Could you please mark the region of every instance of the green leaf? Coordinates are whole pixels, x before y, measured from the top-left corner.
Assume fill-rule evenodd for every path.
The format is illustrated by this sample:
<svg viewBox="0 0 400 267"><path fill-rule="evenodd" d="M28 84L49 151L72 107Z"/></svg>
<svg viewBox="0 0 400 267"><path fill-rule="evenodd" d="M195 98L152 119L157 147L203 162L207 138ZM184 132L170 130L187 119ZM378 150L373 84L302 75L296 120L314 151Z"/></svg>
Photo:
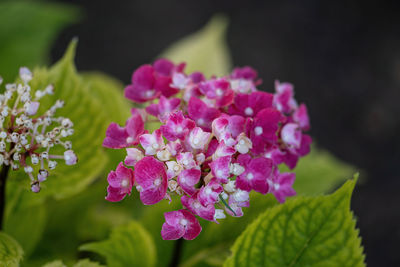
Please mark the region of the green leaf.
<svg viewBox="0 0 400 267"><path fill-rule="evenodd" d="M277 206L268 210L249 226L236 241L232 249L232 256L225 262L224 267L241 266L365 266L363 251L358 231L355 227L355 223L350 207L351 196L357 179L346 182L342 187L333 194L327 196L309 197L300 197L296 199L289 200L286 204Z"/></svg>
<svg viewBox="0 0 400 267"><path fill-rule="evenodd" d="M192 34L173 44L162 53L160 57L167 58L175 62L187 62L186 72L190 73L194 71L202 71L208 78L212 75L222 76L228 74L232 66L229 49L226 43L226 30L228 23L227 17L220 15L215 15L204 28L197 32Z"/></svg>
<svg viewBox="0 0 400 267"><path fill-rule="evenodd" d="M91 261L88 259L83 259L74 264L73 267L102 267L104 266L96 262ZM41 267L68 267L60 260L55 260L44 265Z"/></svg>
<svg viewBox="0 0 400 267"><path fill-rule="evenodd" d="M83 74L83 78L89 86L89 90L92 96L101 102L104 109L108 111L107 114L108 118L107 125L111 122L115 122L123 126L131 114L130 110L132 107L131 103L125 98L123 93L124 85L119 81L101 72L89 72ZM110 161L107 167L113 169L117 166L120 161L124 159L126 152L124 149L109 149L105 149ZM102 134L104 138L106 127Z"/></svg>
<svg viewBox="0 0 400 267"><path fill-rule="evenodd" d="M117 227L113 230L109 239L105 241L86 244L80 247L80 250L95 252L105 257L107 261L107 266L113 267L126 266L138 266L142 267L151 266L155 266L156 262L156 248L150 235L139 223L133 221L129 225Z"/></svg>
<svg viewBox="0 0 400 267"><path fill-rule="evenodd" d="M0 4L0 67L0 73L6 81L10 82L15 78L20 66L24 66L33 67L38 64L42 64L47 57L52 43L57 36L58 32L68 25L78 20L78 9L72 6L58 3L56 4L46 2L30 1L3 1Z"/></svg>
<svg viewBox="0 0 400 267"><path fill-rule="evenodd" d="M96 262L93 262L88 259L84 259L77 262L77 263L72 266L75 267L101 267L104 266Z"/></svg>
<svg viewBox="0 0 400 267"><path fill-rule="evenodd" d="M57 260L50 262L42 266L43 267L68 267L60 260Z"/></svg>
<svg viewBox="0 0 400 267"><path fill-rule="evenodd" d="M10 236L2 232L0 232L0 261L3 265L0 266L5 266L10 267L19 266L19 262L20 262L23 256L23 251L20 245Z"/></svg>
<svg viewBox="0 0 400 267"><path fill-rule="evenodd" d="M298 164L293 171L296 173L296 178L294 188L299 195L316 195L324 193L329 193L336 187L342 183L355 172L355 168L334 157L334 156L327 151L313 146L311 150L310 154L300 159ZM282 164L281 169L283 171L291 171Z"/></svg>
<svg viewBox="0 0 400 267"><path fill-rule="evenodd" d="M33 207L21 206L20 205L13 207L13 212L8 214L6 218L5 217L4 231L8 234L14 237L19 243L22 247L25 253L25 257L28 258L33 251L35 247L39 241L44 231L46 223L47 217L46 207L38 205Z"/></svg>

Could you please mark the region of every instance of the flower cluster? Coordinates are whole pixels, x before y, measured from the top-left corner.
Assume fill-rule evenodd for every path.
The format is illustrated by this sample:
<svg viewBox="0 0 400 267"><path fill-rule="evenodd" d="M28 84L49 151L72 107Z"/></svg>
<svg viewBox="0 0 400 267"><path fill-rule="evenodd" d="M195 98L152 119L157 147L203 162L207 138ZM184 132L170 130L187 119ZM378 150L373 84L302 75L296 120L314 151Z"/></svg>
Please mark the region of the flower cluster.
<svg viewBox="0 0 400 267"><path fill-rule="evenodd" d="M31 189L35 193L39 192L41 183L47 179L49 175L49 170L56 169L58 159L64 160L67 165L73 165L77 162L77 158L72 149L72 142L63 140L74 133L72 120L67 118L55 116L56 111L64 105L63 101L57 100L53 106L41 115L37 115L40 105L40 99L46 95L53 94L54 90L53 85L49 85L43 90L36 90L34 98L31 95L31 88L29 84L33 77L32 72L28 69L22 66L19 73L21 83L6 84L4 93L0 95L0 165L10 166L14 170L23 169L30 179ZM64 148L65 152L61 155L52 154L50 150L57 145ZM0 85L4 82L0 76Z"/></svg>
<svg viewBox="0 0 400 267"><path fill-rule="evenodd" d="M261 82L257 77L256 71L249 67L237 68L228 76L206 79L202 73L196 72L189 75L184 73L184 64L176 65L166 59L159 59L152 65L143 65L133 73L132 84L125 88L125 97L136 103L147 103L146 108L134 108L124 127L112 122L107 130L103 146L116 149L125 148L127 153L125 160L113 171L108 175L108 186L106 199L110 201L120 201L135 188L139 192L141 201L146 205L152 205L164 199L172 200L171 195L179 195L183 209L165 213L165 222L160 233L165 240L184 238L193 239L202 231L196 216L217 223L227 215L239 217L243 215L242 207L249 207L249 192L253 190L263 194L273 193L279 202L284 202L286 197L295 195L292 185L295 179L295 173L280 173L277 165L284 163L292 169L296 166L298 158L305 155L310 151L311 137L303 133L310 128L306 105L296 103L292 84L276 82L274 94L260 91L256 88ZM149 133L145 128L145 123L159 123L159 128Z"/></svg>

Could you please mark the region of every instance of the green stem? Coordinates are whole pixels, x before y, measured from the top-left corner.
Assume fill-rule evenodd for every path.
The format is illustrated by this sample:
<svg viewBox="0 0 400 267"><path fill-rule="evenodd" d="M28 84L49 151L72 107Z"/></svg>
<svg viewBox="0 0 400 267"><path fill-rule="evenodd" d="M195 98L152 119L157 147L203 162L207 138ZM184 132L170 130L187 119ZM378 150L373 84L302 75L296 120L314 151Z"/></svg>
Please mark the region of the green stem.
<svg viewBox="0 0 400 267"><path fill-rule="evenodd" d="M8 174L10 167L9 165L3 165L3 166L0 173L0 231L3 230L4 216L5 211L6 191L6 182Z"/></svg>

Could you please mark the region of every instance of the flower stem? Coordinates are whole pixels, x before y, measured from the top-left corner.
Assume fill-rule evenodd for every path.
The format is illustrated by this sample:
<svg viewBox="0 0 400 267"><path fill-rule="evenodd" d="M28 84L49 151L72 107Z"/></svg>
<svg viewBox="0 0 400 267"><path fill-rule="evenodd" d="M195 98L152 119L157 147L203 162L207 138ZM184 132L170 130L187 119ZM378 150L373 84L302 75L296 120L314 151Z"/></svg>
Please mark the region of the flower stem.
<svg viewBox="0 0 400 267"><path fill-rule="evenodd" d="M171 261L169 266L171 267L175 267L179 265L179 263L181 255L183 243L183 238L181 238L177 240L176 239L174 249Z"/></svg>
<svg viewBox="0 0 400 267"><path fill-rule="evenodd" d="M3 225L5 208L6 192L6 181L10 167L9 165L3 165L3 166L0 173L0 231L3 230Z"/></svg>

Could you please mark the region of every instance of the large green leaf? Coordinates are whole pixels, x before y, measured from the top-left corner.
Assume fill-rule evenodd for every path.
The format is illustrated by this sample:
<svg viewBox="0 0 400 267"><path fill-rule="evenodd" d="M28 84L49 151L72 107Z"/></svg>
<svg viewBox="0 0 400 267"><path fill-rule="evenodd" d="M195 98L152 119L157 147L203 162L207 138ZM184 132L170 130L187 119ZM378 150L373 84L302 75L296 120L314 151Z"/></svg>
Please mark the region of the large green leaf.
<svg viewBox="0 0 400 267"><path fill-rule="evenodd" d="M286 204L277 206L268 210L248 227L237 240L232 248L232 256L225 262L224 267L242 266L364 266L364 257L358 230L355 227L355 223L350 207L351 196L357 179L346 182L342 187L333 194L327 196L309 197L300 197L296 199L289 200Z"/></svg>
<svg viewBox="0 0 400 267"><path fill-rule="evenodd" d="M78 15L78 10L70 5L35 1L1 1L0 6L0 73L6 80L10 82L15 78L20 66L34 67L35 65L43 63L47 57L52 43L59 31L67 25L77 21Z"/></svg>
<svg viewBox="0 0 400 267"><path fill-rule="evenodd" d="M231 69L231 61L229 49L226 43L226 30L228 23L228 19L224 16L216 14L204 28L197 32L192 34L173 44L164 51L160 56L167 58L176 62L187 62L186 72L190 73L194 71L202 71L208 78L212 75L222 76L227 74Z"/></svg>
<svg viewBox="0 0 400 267"><path fill-rule="evenodd" d="M23 251L20 245L10 236L2 232L0 232L0 266L10 267L19 266L19 262L20 262L23 256Z"/></svg>
<svg viewBox="0 0 400 267"><path fill-rule="evenodd" d="M142 267L151 266L155 266L156 262L156 248L150 235L139 223L132 221L129 225L117 227L113 230L109 239L105 241L86 244L79 248L82 250L95 252L105 257L107 261L107 266L114 267L132 266L133 267L138 266Z"/></svg>
<svg viewBox="0 0 400 267"><path fill-rule="evenodd" d="M33 207L21 206L17 206L13 207L13 212L8 214L5 221L4 230L6 233L14 237L19 243L22 247L25 253L25 257L28 258L39 241L42 235L45 228L47 216L46 207L42 205L38 205ZM17 202L20 204L22 202Z"/></svg>

